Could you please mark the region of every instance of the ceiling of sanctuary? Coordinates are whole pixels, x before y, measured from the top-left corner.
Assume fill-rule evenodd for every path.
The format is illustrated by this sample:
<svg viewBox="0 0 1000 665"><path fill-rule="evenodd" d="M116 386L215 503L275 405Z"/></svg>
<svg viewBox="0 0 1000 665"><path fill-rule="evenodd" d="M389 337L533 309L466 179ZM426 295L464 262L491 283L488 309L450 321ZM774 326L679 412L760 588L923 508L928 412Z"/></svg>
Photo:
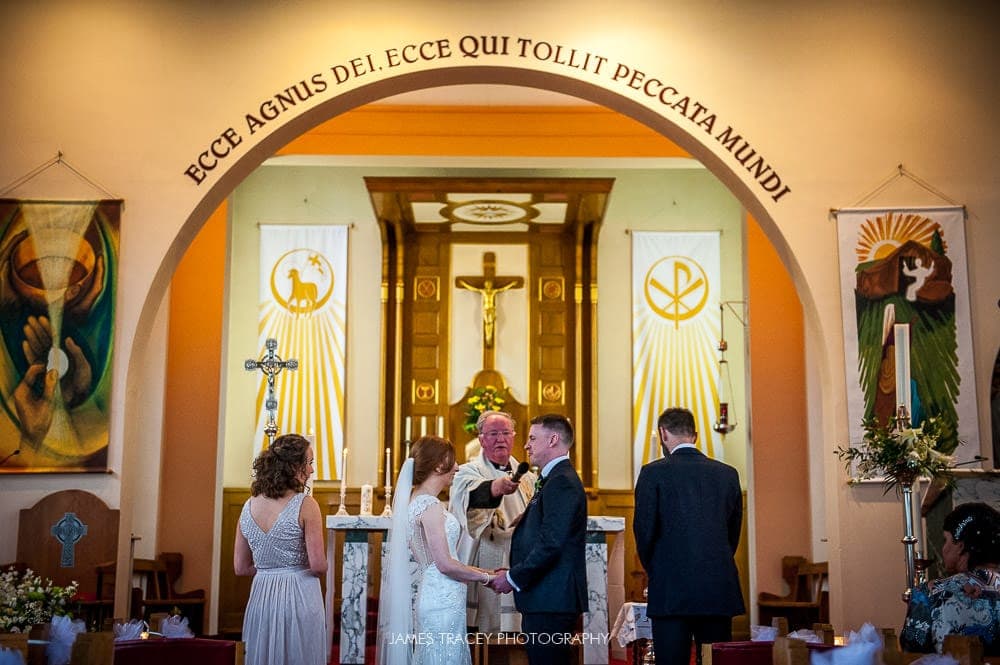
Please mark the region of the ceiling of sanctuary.
<svg viewBox="0 0 1000 665"><path fill-rule="evenodd" d="M409 178L367 177L365 181L377 216L382 220L401 226L404 234L416 231L490 231L528 231L534 229L584 226L602 221L614 179L609 178Z"/></svg>

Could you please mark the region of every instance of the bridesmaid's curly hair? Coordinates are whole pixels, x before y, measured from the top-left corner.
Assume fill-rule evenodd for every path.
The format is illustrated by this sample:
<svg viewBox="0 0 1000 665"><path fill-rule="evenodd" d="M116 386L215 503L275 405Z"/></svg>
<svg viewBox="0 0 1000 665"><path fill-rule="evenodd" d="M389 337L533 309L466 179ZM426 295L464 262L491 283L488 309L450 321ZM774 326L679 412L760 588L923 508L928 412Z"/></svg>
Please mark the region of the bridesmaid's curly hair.
<svg viewBox="0 0 1000 665"><path fill-rule="evenodd" d="M429 435L420 437L414 444L411 451L414 460L413 481L414 486L420 485L435 472L442 468L450 470L456 458L453 444L449 440L436 436Z"/></svg>
<svg viewBox="0 0 1000 665"><path fill-rule="evenodd" d="M285 434L275 439L273 443L256 457L253 463L253 480L250 487L252 496L263 495L270 498L281 498L289 489L297 493L305 490L304 482L298 476L308 463L308 449L311 444L306 438L298 434Z"/></svg>

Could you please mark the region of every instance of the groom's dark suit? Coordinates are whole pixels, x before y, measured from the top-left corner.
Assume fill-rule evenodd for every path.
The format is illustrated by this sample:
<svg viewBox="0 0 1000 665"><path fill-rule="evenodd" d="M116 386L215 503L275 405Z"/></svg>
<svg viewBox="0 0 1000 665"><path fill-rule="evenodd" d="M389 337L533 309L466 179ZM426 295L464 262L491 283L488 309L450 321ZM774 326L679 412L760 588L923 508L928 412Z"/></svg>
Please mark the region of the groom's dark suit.
<svg viewBox="0 0 1000 665"><path fill-rule="evenodd" d="M654 640L658 663L688 662L692 635L698 643L731 639L731 617L744 613L744 605L734 557L739 541L742 518L742 497L738 474L734 468L707 457L695 448L682 447L669 455L644 466L637 481L633 528L639 558L649 578L647 614L653 619ZM662 634L657 637L658 618Z"/></svg>
<svg viewBox="0 0 1000 665"><path fill-rule="evenodd" d="M552 468L526 509L512 536L510 577L521 591L514 591L516 608L522 613L522 631L526 635L528 656L531 663L569 663L572 653L567 639L574 633L579 616L588 609L585 554L587 507L583 485L569 461L564 459Z"/></svg>

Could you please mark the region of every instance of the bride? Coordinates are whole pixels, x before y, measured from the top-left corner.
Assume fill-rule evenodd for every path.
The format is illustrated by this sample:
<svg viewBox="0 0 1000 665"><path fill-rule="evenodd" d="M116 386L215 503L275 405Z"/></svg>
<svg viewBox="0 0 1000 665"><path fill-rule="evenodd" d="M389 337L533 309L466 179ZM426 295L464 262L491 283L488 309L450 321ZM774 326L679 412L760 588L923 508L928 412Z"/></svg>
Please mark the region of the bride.
<svg viewBox="0 0 1000 665"><path fill-rule="evenodd" d="M489 571L464 565L457 558L456 549L461 529L458 522L437 498L444 488L450 486L458 468L452 443L436 436L423 436L412 447L412 457L405 461L399 475L393 507L393 522L389 532L389 564L380 599L379 626L380 630L378 662L382 665L458 665L472 663L466 638L466 610L467 582L489 584L494 576ZM416 562L416 573L411 578L409 552ZM416 585L415 601L412 596L414 581Z"/></svg>

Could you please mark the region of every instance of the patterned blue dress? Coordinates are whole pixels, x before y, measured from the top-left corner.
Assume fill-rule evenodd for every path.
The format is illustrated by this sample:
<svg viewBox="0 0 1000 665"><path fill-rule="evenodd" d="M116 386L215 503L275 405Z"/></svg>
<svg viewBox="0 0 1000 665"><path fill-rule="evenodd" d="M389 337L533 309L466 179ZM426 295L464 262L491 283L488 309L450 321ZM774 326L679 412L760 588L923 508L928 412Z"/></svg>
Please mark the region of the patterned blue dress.
<svg viewBox="0 0 1000 665"><path fill-rule="evenodd" d="M983 644L985 655L1000 655L1000 571L981 568L914 587L899 641L905 650L915 652L941 652L944 638L947 634L955 634L979 637Z"/></svg>

